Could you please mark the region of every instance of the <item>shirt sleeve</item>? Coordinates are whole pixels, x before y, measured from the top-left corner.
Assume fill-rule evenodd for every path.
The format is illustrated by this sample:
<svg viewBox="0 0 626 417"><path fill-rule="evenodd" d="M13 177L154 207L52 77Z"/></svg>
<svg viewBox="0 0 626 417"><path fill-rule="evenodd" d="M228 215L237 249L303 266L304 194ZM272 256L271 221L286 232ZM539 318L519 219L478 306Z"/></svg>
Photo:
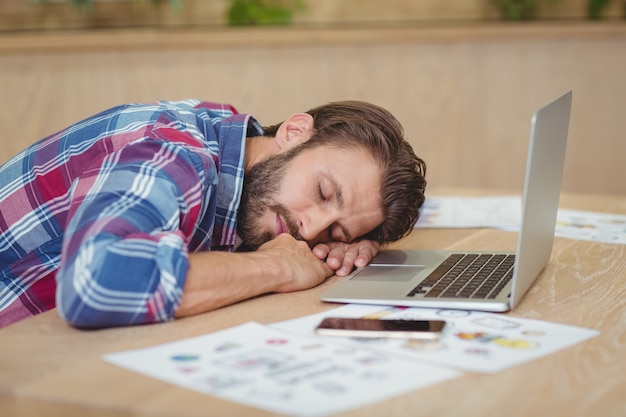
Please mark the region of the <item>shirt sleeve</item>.
<svg viewBox="0 0 626 417"><path fill-rule="evenodd" d="M212 178L201 177L215 171L215 166L206 168L196 155L171 142L156 140L145 140L125 147L109 155L96 167L87 170L73 183L70 213L61 255L61 266L57 275L57 306L62 317L73 326L84 328L97 328L150 323L171 320L180 301L188 266L187 238L202 208L202 183L208 184L210 192Z"/></svg>

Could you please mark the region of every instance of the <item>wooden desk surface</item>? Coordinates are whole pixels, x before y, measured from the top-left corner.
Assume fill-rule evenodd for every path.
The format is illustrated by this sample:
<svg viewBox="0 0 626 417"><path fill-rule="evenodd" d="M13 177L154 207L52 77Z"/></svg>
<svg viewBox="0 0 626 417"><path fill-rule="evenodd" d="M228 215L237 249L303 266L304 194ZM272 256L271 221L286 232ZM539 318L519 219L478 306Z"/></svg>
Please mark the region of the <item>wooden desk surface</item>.
<svg viewBox="0 0 626 417"><path fill-rule="evenodd" d="M603 244L557 238L550 263L515 311L511 315L597 329L601 331L597 337L542 358L493 375L465 373L459 378L339 415L344 416L488 416L502 414L513 416L625 416L626 409L626 245ZM270 323L323 311L338 306L320 302L318 296L334 278L319 287L296 293L264 296L199 316L164 324L94 331L79 331L68 326L52 311L0 330L0 408L2 416L177 416L269 416L274 414L187 390L107 364L101 360L102 354L154 345L210 332L253 320L263 323ZM401 248L447 248L512 250L516 242L516 233L484 229L419 230L393 246ZM560 207L626 214L626 197L582 195L562 195Z"/></svg>

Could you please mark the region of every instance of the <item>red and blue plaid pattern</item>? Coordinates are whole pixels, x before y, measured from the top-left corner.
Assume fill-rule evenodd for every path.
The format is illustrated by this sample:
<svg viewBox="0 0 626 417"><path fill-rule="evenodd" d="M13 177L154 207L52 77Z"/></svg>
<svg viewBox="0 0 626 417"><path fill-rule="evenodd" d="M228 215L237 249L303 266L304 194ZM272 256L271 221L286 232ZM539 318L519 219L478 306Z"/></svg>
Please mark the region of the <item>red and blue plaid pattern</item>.
<svg viewBox="0 0 626 417"><path fill-rule="evenodd" d="M58 306L61 316L73 325L86 328L138 324L171 320L180 300L188 263L187 253L218 248L232 250L236 236L236 213L243 183L245 139L248 129L255 135L263 134L260 125L251 116L240 114L231 106L192 100L124 105L100 113L34 144L0 167L0 327Z"/></svg>

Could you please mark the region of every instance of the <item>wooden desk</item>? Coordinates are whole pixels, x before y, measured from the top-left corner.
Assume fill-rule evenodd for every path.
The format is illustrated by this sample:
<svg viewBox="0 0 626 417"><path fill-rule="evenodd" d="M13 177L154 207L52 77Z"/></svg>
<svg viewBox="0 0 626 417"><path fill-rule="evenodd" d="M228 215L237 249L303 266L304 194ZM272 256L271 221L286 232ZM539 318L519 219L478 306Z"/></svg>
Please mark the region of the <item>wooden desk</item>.
<svg viewBox="0 0 626 417"><path fill-rule="evenodd" d="M508 416L625 416L626 409L626 246L561 239L556 239L551 262L512 315L598 329L601 333L595 338L545 357L493 375L465 373L462 377L340 415L345 416L489 416L503 414ZM101 360L102 354L153 345L202 334L253 320L268 323L302 316L336 307L319 301L320 292L335 279L319 287L298 293L264 296L199 316L164 324L94 331L80 331L69 327L52 311L0 330L0 414L5 417L42 415L70 417L75 416L268 416L273 414L184 389L107 364ZM393 246L404 248L514 249L516 233L482 229L472 230L419 230ZM626 197L562 195L561 207L626 214Z"/></svg>

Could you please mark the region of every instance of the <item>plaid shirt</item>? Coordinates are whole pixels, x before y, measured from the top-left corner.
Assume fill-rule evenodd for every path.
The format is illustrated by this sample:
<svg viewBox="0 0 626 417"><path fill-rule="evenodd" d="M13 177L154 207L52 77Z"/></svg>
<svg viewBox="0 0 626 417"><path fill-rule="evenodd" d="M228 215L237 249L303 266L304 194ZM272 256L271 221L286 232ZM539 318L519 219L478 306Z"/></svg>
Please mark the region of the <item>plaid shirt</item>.
<svg viewBox="0 0 626 417"><path fill-rule="evenodd" d="M161 102L120 106L100 113L36 143L0 167L0 327L57 306L62 317L75 326L89 328L160 322L172 319L180 301L188 265L188 252L212 250L233 250L236 237L236 216L243 183L245 136L263 134L260 125L251 116L239 114L230 106L191 100L176 102Z"/></svg>

